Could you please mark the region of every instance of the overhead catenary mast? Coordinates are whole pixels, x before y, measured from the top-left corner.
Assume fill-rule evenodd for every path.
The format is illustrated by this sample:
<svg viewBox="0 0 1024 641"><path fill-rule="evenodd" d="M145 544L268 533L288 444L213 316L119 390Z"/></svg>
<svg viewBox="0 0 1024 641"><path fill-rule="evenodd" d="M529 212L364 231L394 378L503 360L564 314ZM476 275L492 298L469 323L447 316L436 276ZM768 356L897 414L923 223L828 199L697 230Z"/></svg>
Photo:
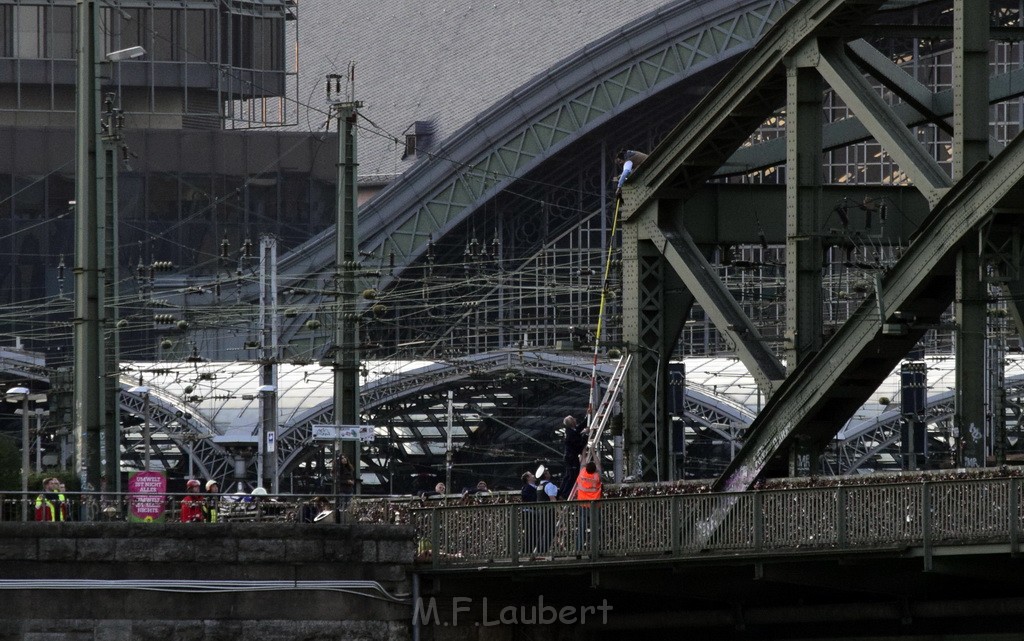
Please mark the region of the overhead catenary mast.
<svg viewBox="0 0 1024 641"><path fill-rule="evenodd" d="M359 421L359 329L356 311L356 274L358 267L356 130L355 124L362 103L354 99L354 63L350 63L346 79L336 74L327 75L327 98L329 107L338 124L339 148L336 214L336 246L334 284L335 295L334 318L334 344L332 364L334 375L334 416L336 425L357 425ZM357 439L350 459L355 470L355 490L359 489L360 465L359 443Z"/></svg>

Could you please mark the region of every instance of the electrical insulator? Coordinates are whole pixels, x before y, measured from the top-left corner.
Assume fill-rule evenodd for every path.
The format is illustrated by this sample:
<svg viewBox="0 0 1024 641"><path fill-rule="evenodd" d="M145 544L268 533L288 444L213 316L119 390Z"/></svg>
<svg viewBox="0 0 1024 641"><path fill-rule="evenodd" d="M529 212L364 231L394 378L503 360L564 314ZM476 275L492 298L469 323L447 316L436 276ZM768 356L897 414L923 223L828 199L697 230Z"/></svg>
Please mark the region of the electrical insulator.
<svg viewBox="0 0 1024 641"><path fill-rule="evenodd" d="M246 258L252 258L252 253L253 245L250 239L247 238L243 243L243 256Z"/></svg>
<svg viewBox="0 0 1024 641"><path fill-rule="evenodd" d="M155 271L169 271L173 269L173 265L172 261L154 261L152 264L152 269Z"/></svg>
<svg viewBox="0 0 1024 641"><path fill-rule="evenodd" d="M177 321L172 314L155 314L153 318L154 323L161 324L173 324Z"/></svg>
<svg viewBox="0 0 1024 641"><path fill-rule="evenodd" d="M230 245L229 241L226 235L222 239L220 247L220 258L227 258L229 253Z"/></svg>

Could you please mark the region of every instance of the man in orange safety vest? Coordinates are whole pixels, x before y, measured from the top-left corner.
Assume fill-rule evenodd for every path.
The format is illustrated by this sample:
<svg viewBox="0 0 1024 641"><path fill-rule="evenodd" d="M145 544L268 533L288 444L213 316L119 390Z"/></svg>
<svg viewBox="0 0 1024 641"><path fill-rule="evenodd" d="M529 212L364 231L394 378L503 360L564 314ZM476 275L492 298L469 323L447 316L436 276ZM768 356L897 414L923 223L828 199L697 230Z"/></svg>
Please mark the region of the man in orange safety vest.
<svg viewBox="0 0 1024 641"><path fill-rule="evenodd" d="M578 507L577 552L577 559L581 554L584 546L589 539L588 535L589 514L592 501L600 499L602 492L602 486L599 469L594 461L589 461L579 475L576 482L576 497L579 502Z"/></svg>

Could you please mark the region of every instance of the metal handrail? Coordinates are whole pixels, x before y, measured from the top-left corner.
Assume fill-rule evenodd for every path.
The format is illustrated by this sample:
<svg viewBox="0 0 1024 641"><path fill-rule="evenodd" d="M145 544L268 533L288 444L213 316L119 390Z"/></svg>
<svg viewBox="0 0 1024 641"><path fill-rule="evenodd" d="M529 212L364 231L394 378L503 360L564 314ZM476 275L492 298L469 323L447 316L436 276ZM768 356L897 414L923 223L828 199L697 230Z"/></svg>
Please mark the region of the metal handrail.
<svg viewBox="0 0 1024 641"><path fill-rule="evenodd" d="M411 510L410 520L421 538L420 559L440 568L473 565L482 568L561 560L606 562L692 556L873 550L923 546L927 555L933 545L1008 544L1016 551L1024 518L1021 508L1022 478L853 485L731 493L673 494L600 500L588 505L578 502L530 503L439 507Z"/></svg>

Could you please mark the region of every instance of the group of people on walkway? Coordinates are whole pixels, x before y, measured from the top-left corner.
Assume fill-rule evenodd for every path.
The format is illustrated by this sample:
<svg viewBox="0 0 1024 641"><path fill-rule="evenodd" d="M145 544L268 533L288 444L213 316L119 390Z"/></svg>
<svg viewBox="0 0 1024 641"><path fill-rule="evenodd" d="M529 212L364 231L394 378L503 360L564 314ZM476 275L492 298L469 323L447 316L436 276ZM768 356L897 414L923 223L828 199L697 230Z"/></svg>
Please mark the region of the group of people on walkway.
<svg viewBox="0 0 1024 641"><path fill-rule="evenodd" d="M181 502L180 521L185 523L204 522L215 523L218 519L218 506L220 498L220 491L219 484L214 480L208 480L205 485L206 494L201 494L201 481L191 478L186 485L186 493Z"/></svg>
<svg viewBox="0 0 1024 641"><path fill-rule="evenodd" d="M46 521L61 522L70 520L70 505L64 493L66 488L59 478L45 478L42 483L43 491L35 498L35 521Z"/></svg>
<svg viewBox="0 0 1024 641"><path fill-rule="evenodd" d="M524 530L526 534L525 549L528 553L542 556L547 554L557 533L558 523L555 509L542 505L563 498L576 499L576 550L581 552L587 539L589 519L589 510L593 501L601 498L602 488L599 465L596 460L588 460L581 471L581 458L586 448L589 432L572 415L564 417L562 425L565 431L564 446L564 472L561 489L554 483L550 470L542 464L535 472L526 471L522 476L521 500L523 504Z"/></svg>

